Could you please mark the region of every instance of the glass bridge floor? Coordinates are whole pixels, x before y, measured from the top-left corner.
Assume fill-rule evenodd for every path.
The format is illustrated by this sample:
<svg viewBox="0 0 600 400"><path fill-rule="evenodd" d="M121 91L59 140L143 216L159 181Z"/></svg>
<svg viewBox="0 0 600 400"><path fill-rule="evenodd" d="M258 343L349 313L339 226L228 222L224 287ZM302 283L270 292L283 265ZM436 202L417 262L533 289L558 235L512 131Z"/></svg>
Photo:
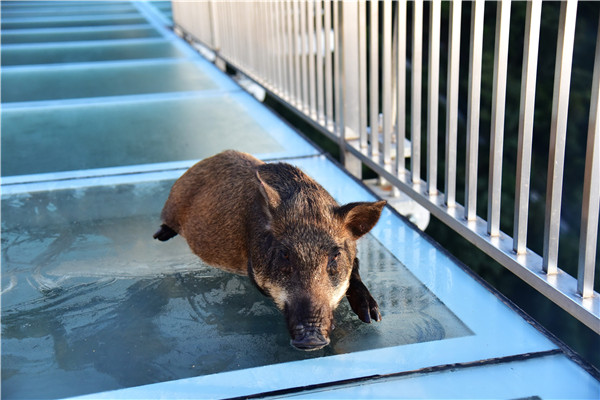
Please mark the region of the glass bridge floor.
<svg viewBox="0 0 600 400"><path fill-rule="evenodd" d="M256 291L247 278L226 273L203 264L179 237L163 244L153 240L161 208L175 179L196 161L228 148L249 152L266 161L282 160L298 166L318 181L341 203L376 199L366 188L165 28L171 23L168 2L2 2L2 191L1 350L2 398L225 398L238 397L377 398L599 398L600 386L597 376L566 355L570 353L539 330L533 322L484 285L465 268L391 209L385 209L379 224L358 244L363 278L382 308L383 321L364 325L352 313L345 300L335 312L336 324L329 347L310 353L296 351L290 345L283 318L271 302Z"/></svg>

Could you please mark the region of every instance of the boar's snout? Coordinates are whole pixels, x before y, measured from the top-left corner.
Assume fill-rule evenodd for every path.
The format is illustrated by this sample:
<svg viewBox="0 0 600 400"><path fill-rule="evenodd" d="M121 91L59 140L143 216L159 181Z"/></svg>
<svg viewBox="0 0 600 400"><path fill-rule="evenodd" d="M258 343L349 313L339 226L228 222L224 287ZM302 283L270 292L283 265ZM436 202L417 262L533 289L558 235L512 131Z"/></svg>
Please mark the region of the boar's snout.
<svg viewBox="0 0 600 400"><path fill-rule="evenodd" d="M291 337L291 344L298 349L308 351L317 350L327 346L330 342L329 336L330 332L333 328L333 314L331 309L325 305L319 305L307 298L294 302L286 303L284 312Z"/></svg>
<svg viewBox="0 0 600 400"><path fill-rule="evenodd" d="M295 334L292 334L291 345L301 350L309 351L316 350L320 349L326 346L330 343L330 339L322 334L321 330L317 327L305 327L299 324L294 330Z"/></svg>

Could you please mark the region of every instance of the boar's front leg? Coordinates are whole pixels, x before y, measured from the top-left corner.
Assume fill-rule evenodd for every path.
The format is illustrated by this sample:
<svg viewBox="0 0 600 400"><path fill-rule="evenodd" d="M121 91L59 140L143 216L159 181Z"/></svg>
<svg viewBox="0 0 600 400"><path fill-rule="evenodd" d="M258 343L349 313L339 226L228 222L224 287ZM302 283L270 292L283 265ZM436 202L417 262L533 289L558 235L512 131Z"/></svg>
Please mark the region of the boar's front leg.
<svg viewBox="0 0 600 400"><path fill-rule="evenodd" d="M346 296L354 313L358 316L360 320L366 323L370 323L372 319L376 321L381 321L381 316L378 305L362 281L359 272L359 262L358 258L355 258L353 268L351 274L350 281Z"/></svg>

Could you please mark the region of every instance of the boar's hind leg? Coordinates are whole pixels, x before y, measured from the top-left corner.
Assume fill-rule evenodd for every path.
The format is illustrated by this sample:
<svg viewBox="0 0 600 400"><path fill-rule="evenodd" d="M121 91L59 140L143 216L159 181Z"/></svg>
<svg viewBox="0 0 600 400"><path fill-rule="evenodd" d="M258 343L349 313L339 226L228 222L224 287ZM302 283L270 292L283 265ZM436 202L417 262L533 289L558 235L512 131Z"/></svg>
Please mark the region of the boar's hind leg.
<svg viewBox="0 0 600 400"><path fill-rule="evenodd" d="M349 288L346 293L346 296L354 313L358 316L360 320L366 323L370 323L372 319L376 321L381 321L381 316L378 305L362 281L359 274L359 259L355 257L353 269L351 273Z"/></svg>
<svg viewBox="0 0 600 400"><path fill-rule="evenodd" d="M160 228L153 236L154 239L158 239L160 241L166 241L173 237L177 235L177 232L176 232L165 224L162 224Z"/></svg>

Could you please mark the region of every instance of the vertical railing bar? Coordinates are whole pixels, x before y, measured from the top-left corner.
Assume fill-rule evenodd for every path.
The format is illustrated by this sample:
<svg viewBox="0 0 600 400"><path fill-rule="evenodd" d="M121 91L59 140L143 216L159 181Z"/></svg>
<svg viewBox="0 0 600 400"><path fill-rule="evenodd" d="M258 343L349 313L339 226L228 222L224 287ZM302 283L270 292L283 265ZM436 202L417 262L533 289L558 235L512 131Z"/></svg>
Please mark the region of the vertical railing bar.
<svg viewBox="0 0 600 400"><path fill-rule="evenodd" d="M288 5L286 10L288 22L287 26L288 42L288 71L290 75L290 102L293 106L297 104L296 79L296 39L294 36L294 3L290 1L291 2L283 2Z"/></svg>
<svg viewBox="0 0 600 400"><path fill-rule="evenodd" d="M211 5L214 11L212 15L215 15L217 18L217 24L212 24L214 26L220 41L218 46L214 49L220 57L225 49L229 47L229 35L228 24L226 18L224 18L226 11L223 6L224 5L211 0Z"/></svg>
<svg viewBox="0 0 600 400"><path fill-rule="evenodd" d="M208 2L209 14L211 20L210 27L211 36L210 34L212 48L217 51L220 51L221 45L221 41L222 23L219 17L217 8L213 1Z"/></svg>
<svg viewBox="0 0 600 400"><path fill-rule="evenodd" d="M210 3L204 3L206 4L199 5L188 10L186 17L189 21L188 26L192 28L193 35L201 39L202 40L206 40L208 37L207 32L210 25L210 19L209 14L202 13L201 7L208 7Z"/></svg>
<svg viewBox="0 0 600 400"><path fill-rule="evenodd" d="M499 236L500 230L501 192L502 186L502 167L504 128L508 54L510 25L510 16L511 0L505 0L497 3L496 28L496 37L494 63L491 123L490 136L490 158L488 189L488 207L487 230L491 237Z"/></svg>
<svg viewBox="0 0 600 400"><path fill-rule="evenodd" d="M208 48L217 48L216 31L216 19L213 13L214 7L211 1L207 1L204 5L204 10L197 10L196 17L194 19L203 25L201 42L202 41L210 47ZM194 31L198 33L198 28L194 25ZM188 17L192 17L192 13L188 13ZM197 15L199 14L203 14L204 18ZM173 20L176 20L175 16Z"/></svg>
<svg viewBox="0 0 600 400"><path fill-rule="evenodd" d="M382 93L383 133L383 166L391 164L391 146L392 124L392 92L393 88L391 84L392 80L392 3L388 1L383 3L383 8L382 53L382 80L383 84L381 88Z"/></svg>
<svg viewBox="0 0 600 400"><path fill-rule="evenodd" d="M527 3L523 58L521 92L518 138L514 220L513 241L513 250L518 254L526 254L527 232L532 146L536 83L536 78L542 5L541 0L534 0Z"/></svg>
<svg viewBox="0 0 600 400"><path fill-rule="evenodd" d="M255 72L255 79L263 85L268 81L264 78L269 75L267 74L268 49L269 45L265 33L266 26L263 18L262 11L264 3L257 4L248 11L252 12L253 9L255 17L252 24L250 24L250 30L251 34L246 37L249 42L247 47L251 49L255 49L254 43L262 43L264 44L259 52L250 51L252 64L256 65Z"/></svg>
<svg viewBox="0 0 600 400"><path fill-rule="evenodd" d="M405 172L405 140L406 134L405 130L406 126L406 47L407 34L406 32L407 12L407 7L406 2L401 1L397 3L397 53L396 88L397 92L396 95L397 99L396 104L396 126L397 132L396 172L397 176Z"/></svg>
<svg viewBox="0 0 600 400"><path fill-rule="evenodd" d="M207 26L202 36L199 36L200 32L198 30L193 24L193 19L190 18L191 14L189 11L185 12L181 8L181 3L173 2L171 8L173 16L173 22L185 30L198 38L203 43L210 48L214 50L214 32L213 27L214 19L212 13L212 2L208 1L206 4L206 13L203 21Z"/></svg>
<svg viewBox="0 0 600 400"><path fill-rule="evenodd" d="M279 72L278 63L278 46L277 19L274 10L274 6L273 2L268 2L265 7L265 14L270 32L271 48L271 53L270 57L271 63L271 86L273 91L278 94L280 93L280 86L278 72Z"/></svg>
<svg viewBox="0 0 600 400"><path fill-rule="evenodd" d="M201 40L211 49L215 49L219 48L219 42L217 34L219 22L215 13L215 6L212 1L208 1L204 4L205 10L197 10L197 14L204 14L204 20L201 19L201 17L196 17L198 22L203 25L203 36ZM197 31L197 27L194 27L194 30ZM189 16L191 18L191 12Z"/></svg>
<svg viewBox="0 0 600 400"><path fill-rule="evenodd" d="M317 0L315 5L316 7L316 38L317 48L316 63L317 93L317 120L321 125L325 125L324 83L323 75L324 61L323 63L324 55L324 48L323 13L322 2L321 0Z"/></svg>
<svg viewBox="0 0 600 400"><path fill-rule="evenodd" d="M230 27L229 25L230 33L231 49L230 51L236 64L240 64L239 49L240 46L238 38L238 32L234 28L234 23L237 23L237 15L234 13L232 4L228 2L227 5L227 14L231 17L230 22Z"/></svg>
<svg viewBox="0 0 600 400"><path fill-rule="evenodd" d="M248 50L251 48L250 38L256 37L259 41L262 30L262 25L260 28L256 27L254 23L250 24L247 20L255 21L259 18L258 13L258 7L252 7L248 4L244 4L246 10L241 10L239 5L236 7L242 15L250 15L253 17L244 21L244 31L241 33L244 41L244 57L246 66L245 67L250 73L250 75L256 77L261 75L262 61L264 58L264 44L262 49L258 51L258 57L254 57L256 52ZM255 59L260 59L256 63Z"/></svg>
<svg viewBox="0 0 600 400"><path fill-rule="evenodd" d="M331 0L324 0L324 26L325 30L324 34L325 38L325 81L326 113L326 119L325 124L328 130L332 131L334 130L333 121L333 98L332 55L331 30Z"/></svg>
<svg viewBox="0 0 600 400"><path fill-rule="evenodd" d="M600 85L600 25L599 25L597 37L590 106L590 112L585 167L583 195L578 264L578 292L584 299L594 296L594 278L600 204Z"/></svg>
<svg viewBox="0 0 600 400"><path fill-rule="evenodd" d="M453 0L450 12L450 25L449 30L450 40L448 54L447 93L447 101L446 124L445 185L444 193L446 206L452 208L456 206L456 184L457 150L458 105L459 85L460 49L461 19L461 1L457 0Z"/></svg>
<svg viewBox="0 0 600 400"><path fill-rule="evenodd" d="M301 63L302 101L300 109L307 114L309 113L309 84L308 57L307 34L307 28L306 13L307 1L301 0L299 2L300 17L299 44Z"/></svg>
<svg viewBox="0 0 600 400"><path fill-rule="evenodd" d="M210 3L208 2L202 5L206 10L200 10L199 8L195 7L192 11L187 13L187 17L190 21L189 27L191 26L195 35L202 35L198 37L203 41L208 44L212 47L213 42L211 33L211 29L212 23L210 15ZM199 27L193 22L195 21L198 25L202 25ZM203 14L202 11L206 11Z"/></svg>
<svg viewBox="0 0 600 400"><path fill-rule="evenodd" d="M342 67L343 59L343 50L344 46L343 39L344 35L342 35L340 22L341 14L340 7L342 6L342 2L333 2L333 25L335 49L334 54L334 104L335 114L334 131L339 138L340 151L343 155L345 151L345 126L343 112L344 105L343 102L344 96L343 92L344 88L344 79Z"/></svg>
<svg viewBox="0 0 600 400"><path fill-rule="evenodd" d="M223 17L226 11L223 8L223 4L218 3L214 1L210 1L214 11L214 15L218 18L217 23L218 33L220 37L220 41L219 46L214 49L218 55L222 56L224 49L229 48L229 36L228 25L227 20Z"/></svg>
<svg viewBox="0 0 600 400"><path fill-rule="evenodd" d="M422 65L423 5L422 0L416 0L413 4L413 29L412 52L412 66L411 105L411 181L415 184L420 182L421 142L421 113Z"/></svg>
<svg viewBox="0 0 600 400"><path fill-rule="evenodd" d="M358 0L358 12L359 58L359 138L360 147L363 151L368 148L367 125L368 124L367 117L368 98L367 87L367 9L366 0Z"/></svg>
<svg viewBox="0 0 600 400"><path fill-rule="evenodd" d="M326 126L326 119L325 114L326 110L325 105L325 84L324 71L325 67L324 63L325 57L325 41L324 18L324 12L323 1L319 0L316 1L317 25L317 46L318 50L317 61L317 90L318 112L318 118L319 122L322 126Z"/></svg>
<svg viewBox="0 0 600 400"><path fill-rule="evenodd" d="M221 41L222 23L219 17L217 8L213 1L208 2L209 12L211 22L210 26L211 36L211 44L216 51L220 51L221 45Z"/></svg>
<svg viewBox="0 0 600 400"><path fill-rule="evenodd" d="M261 34L265 44L263 66L262 78L263 84L266 88L273 89L272 72L272 55L273 53L272 48L273 36L270 27L270 21L267 12L268 3L265 2L260 4L258 8L260 12L260 18L259 22L263 24L263 28ZM252 48L256 48L258 42L254 41L252 44Z"/></svg>
<svg viewBox="0 0 600 400"><path fill-rule="evenodd" d="M194 7L186 13L187 25L193 29L193 33L196 37L200 37L205 41L207 37L206 32L206 28L209 26L210 22L206 20L209 15L204 15L200 12L199 7ZM209 22L209 24L203 24L204 21Z"/></svg>
<svg viewBox="0 0 600 400"><path fill-rule="evenodd" d="M286 99L285 83L284 74L284 52L282 31L281 27L282 17L280 13L281 10L279 6L280 3L276 1L271 2L273 19L275 24L274 27L276 39L276 51L277 73L277 86L278 94L284 99Z"/></svg>
<svg viewBox="0 0 600 400"><path fill-rule="evenodd" d="M337 42L344 45L338 49L342 54L336 58L340 61L340 72L343 77L342 86L343 92L342 102L344 121L344 132L346 140L354 140L359 139L360 123L359 119L360 97L360 91L359 50L358 46L359 38L357 26L358 20L358 1L352 1L343 3L338 11L340 13L338 21L340 32L341 40ZM349 155L344 147L344 165L356 176L360 175L358 163L351 153Z"/></svg>
<svg viewBox="0 0 600 400"><path fill-rule="evenodd" d="M247 19L245 23L247 33L244 37L245 43L245 57L247 62L255 76L260 76L263 67L264 53L265 52L264 48L258 53L250 50L253 48L252 41L262 37L262 27L257 30L254 23L250 23ZM258 11L258 7L253 7L249 4L247 4L248 9L245 15L254 15L259 19ZM262 60L256 60L262 57Z"/></svg>
<svg viewBox="0 0 600 400"><path fill-rule="evenodd" d="M243 8L244 4L241 4L242 8L240 5L234 5L236 13L236 18L238 22L241 29L238 32L240 46L239 47L239 51L241 58L240 67L248 71L252 72L252 68L248 66L249 64L248 60L251 55L248 50L248 45L247 41L249 34L250 26L248 22L249 18L242 18L241 15L250 15L240 9Z"/></svg>
<svg viewBox="0 0 600 400"><path fill-rule="evenodd" d="M296 99L295 96L295 85L294 62L294 56L293 21L293 4L285 0L282 4L284 8L283 11L284 11L287 22L284 26L286 34L287 50L286 54L287 72L288 97L290 104L295 104Z"/></svg>
<svg viewBox="0 0 600 400"><path fill-rule="evenodd" d="M207 1L208 13L210 21L210 31L209 42L207 39L206 43L209 47L209 48L217 52L220 50L222 38L222 23L218 11L216 4L212 0L208 2ZM179 20L174 16L174 21Z"/></svg>
<svg viewBox="0 0 600 400"><path fill-rule="evenodd" d="M227 2L227 13L230 17L229 21L230 41L230 53L232 57L236 64L240 64L239 50L239 46L240 46L238 38L238 32L234 28L234 23L237 23L237 15L234 13L232 4L229 2Z"/></svg>
<svg viewBox="0 0 600 400"><path fill-rule="evenodd" d="M378 1L372 1L370 11L370 49L369 53L370 57L369 61L370 67L369 109L370 111L370 156L376 160L379 153L379 65L379 45L378 41L379 31L379 18Z"/></svg>
<svg viewBox="0 0 600 400"><path fill-rule="evenodd" d="M266 21L265 22L267 29L267 40L269 40L269 77L268 81L272 91L279 93L278 87L279 88L277 76L277 38L274 14L272 11L272 3L268 2L264 6L263 14Z"/></svg>
<svg viewBox="0 0 600 400"><path fill-rule="evenodd" d="M230 17L229 29L230 31L230 45L231 43L230 50L231 58L236 64L240 65L239 48L239 41L237 36L237 32L234 28L234 23L237 23L237 16L234 12L232 8L232 4L229 2L227 2L227 13Z"/></svg>
<svg viewBox="0 0 600 400"><path fill-rule="evenodd" d="M263 40L266 45L264 51L264 58L263 62L262 67L263 72L261 77L264 83L267 88L272 87L272 79L271 56L272 52L271 48L272 44L272 36L270 32L270 25L266 13L267 3L261 3L259 8L257 7L260 12L260 22L263 26L261 31L261 35ZM256 44L261 42L254 41L252 44L252 48L258 47Z"/></svg>
<svg viewBox="0 0 600 400"><path fill-rule="evenodd" d="M291 104L293 103L292 96L292 90L291 90L293 79L293 75L291 69L289 53L289 32L290 26L288 23L288 2L282 1L279 4L281 20L280 29L282 37L281 39L282 51L282 55L281 53L283 67L282 76L284 80L284 84L286 96L286 101Z"/></svg>
<svg viewBox="0 0 600 400"><path fill-rule="evenodd" d="M232 62L237 62L236 51L237 53L237 47L235 33L232 25L234 16L231 10L231 4L228 2L222 4L223 10L223 15L227 25L228 45L228 49L223 54Z"/></svg>
<svg viewBox="0 0 600 400"><path fill-rule="evenodd" d="M302 87L302 70L301 66L302 50L302 44L300 26L300 0L293 0L294 10L294 34L294 46L293 50L295 55L294 58L295 64L296 102L296 106L299 110L303 110L304 106L304 101Z"/></svg>
<svg viewBox="0 0 600 400"><path fill-rule="evenodd" d="M441 0L432 0L429 4L430 13L429 22L429 54L428 81L427 134L428 149L427 150L427 192L429 196L433 196L437 194L437 174L438 152L438 128L439 106L439 86L440 40L441 8Z"/></svg>
<svg viewBox="0 0 600 400"><path fill-rule="evenodd" d="M311 119L315 120L317 117L317 110L316 89L315 85L316 81L315 60L316 55L315 40L315 15L314 10L315 4L314 0L309 0L307 3L307 23L308 45L308 50L307 52L309 68L309 77L308 81L310 98L309 107L309 114Z"/></svg>
<svg viewBox="0 0 600 400"><path fill-rule="evenodd" d="M548 167L548 177L546 197L546 209L544 231L543 264L543 271L548 274L556 274L558 270L558 255L562 188L567 127L567 120L571 74L577 3L578 2L570 0L561 3L557 49L554 79L553 101L550 138L550 147Z"/></svg>
<svg viewBox="0 0 600 400"><path fill-rule="evenodd" d="M240 62L239 64L241 69L246 69L248 64L247 59L248 55L246 39L247 39L247 28L248 30L247 21L249 19L241 18L241 15L248 15L239 9L241 8L235 6L237 5L231 4L235 11L237 24L239 24L240 28L237 32L238 34L238 38L237 42L239 43L238 49L238 53L240 57ZM251 72L250 68L247 69Z"/></svg>
<svg viewBox="0 0 600 400"><path fill-rule="evenodd" d="M231 16L231 20L230 27L231 33L232 49L231 51L235 58L234 58L237 65L241 65L241 61L240 50L241 47L239 37L239 30L234 29L235 25L240 22L237 17L237 14L234 9L232 4L228 2L228 12Z"/></svg>
<svg viewBox="0 0 600 400"><path fill-rule="evenodd" d="M252 23L248 23L250 35L247 36L247 44L248 52L250 55L251 64L256 66L255 71L256 80L262 85L265 86L267 82L268 72L268 52L269 44L266 33L266 27L263 14L264 2L258 6L254 7L256 19ZM264 46L259 53L252 50L256 48L255 43L264 43ZM257 22L262 26L257 29L255 28L256 22Z"/></svg>
<svg viewBox="0 0 600 400"><path fill-rule="evenodd" d="M485 2L482 0L476 0L472 3L471 22L470 45L469 81L468 98L467 121L466 175L465 178L466 183L465 196L465 218L470 221L476 220L477 190L478 150L479 144L479 127L481 87L482 61L483 36L484 18L484 10Z"/></svg>
<svg viewBox="0 0 600 400"><path fill-rule="evenodd" d="M223 35L224 39L221 47L218 51L220 56L227 56L227 52L231 52L232 43L231 45L232 40L230 28L230 23L229 12L227 3L219 3L215 2L214 4L217 8L219 17L220 17L219 21L222 22L223 30Z"/></svg>
<svg viewBox="0 0 600 400"><path fill-rule="evenodd" d="M273 11L273 2L269 2L265 4L264 13L267 26L268 38L270 41L270 74L269 81L272 92L279 94L278 63L278 42L275 15Z"/></svg>

